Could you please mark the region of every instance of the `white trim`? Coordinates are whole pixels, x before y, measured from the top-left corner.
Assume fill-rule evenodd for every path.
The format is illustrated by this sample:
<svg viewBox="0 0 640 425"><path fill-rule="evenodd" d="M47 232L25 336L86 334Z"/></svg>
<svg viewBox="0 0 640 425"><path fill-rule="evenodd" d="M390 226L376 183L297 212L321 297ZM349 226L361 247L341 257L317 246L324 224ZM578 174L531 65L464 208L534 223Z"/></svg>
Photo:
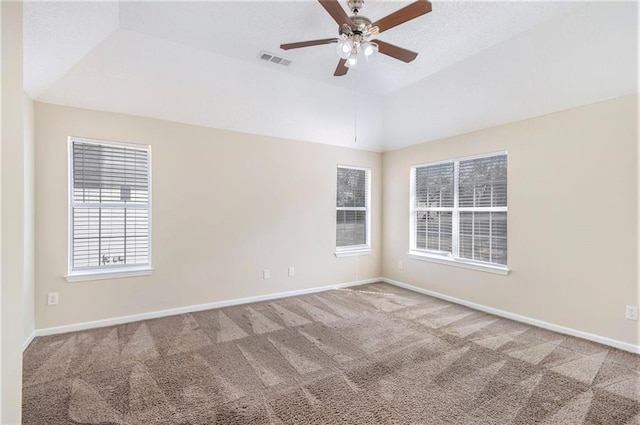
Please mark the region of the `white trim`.
<svg viewBox="0 0 640 425"><path fill-rule="evenodd" d="M367 208L365 207L336 207L336 210L339 211L367 211Z"/></svg>
<svg viewBox="0 0 640 425"><path fill-rule="evenodd" d="M73 216L72 200L73 196L73 152L73 137L69 136L67 142L67 157L68 161L67 166L67 190L68 194L67 203L67 216L68 220L67 235L67 274L73 269L73 227L74 223Z"/></svg>
<svg viewBox="0 0 640 425"><path fill-rule="evenodd" d="M386 278L382 278L383 282L406 289L454 303L466 306L470 308L512 320L542 328L563 334L585 339L633 353L640 354L640 345L635 345L606 337L562 326L498 309L467 301L454 297L418 287L402 282Z"/></svg>
<svg viewBox="0 0 640 425"><path fill-rule="evenodd" d="M433 211L436 212L454 212L451 210L457 210L460 212L508 212L508 207L459 207L455 206L453 207L417 207L413 208L414 211L425 212ZM459 201L454 196L454 201ZM455 190L457 193L458 189Z"/></svg>
<svg viewBox="0 0 640 425"><path fill-rule="evenodd" d="M122 208L124 204L120 203L113 203L103 202L105 203L97 202L74 202L74 207L81 208ZM136 204L127 204L126 209L137 209L144 210L148 209L148 205Z"/></svg>
<svg viewBox="0 0 640 425"><path fill-rule="evenodd" d="M453 258L460 258L460 230L459 195L460 197L459 188L459 183L460 161L454 161L454 208L452 211L452 251L451 253ZM415 245L411 248L417 248Z"/></svg>
<svg viewBox="0 0 640 425"><path fill-rule="evenodd" d="M361 249L341 250L337 250L333 255L339 258L344 257L367 255L371 254L372 250L368 247L366 248Z"/></svg>
<svg viewBox="0 0 640 425"><path fill-rule="evenodd" d="M24 342L22 348L23 353L28 347L36 336L36 332L34 329Z"/></svg>
<svg viewBox="0 0 640 425"><path fill-rule="evenodd" d="M362 166L358 166L341 164L337 164L338 169L339 168L343 168L359 170L370 171L370 168L368 167Z"/></svg>
<svg viewBox="0 0 640 425"><path fill-rule="evenodd" d="M154 270L153 268L145 267L143 268L133 268L129 270L122 268L112 270L98 269L92 269L85 271L76 271L65 276L67 282L77 282L99 280L122 278L142 276L148 276L152 274Z"/></svg>
<svg viewBox="0 0 640 425"><path fill-rule="evenodd" d="M409 207L408 211L409 217L409 249L414 249L416 246L416 231L417 226L416 219L414 212L414 207L416 203L416 171L417 167L413 166L410 169L410 186Z"/></svg>
<svg viewBox="0 0 640 425"><path fill-rule="evenodd" d="M228 300L189 306L100 320L40 329L35 330L23 344L23 352L32 341L36 337L79 331L168 316L263 301L308 294L334 289L338 289L370 283L383 282L419 293L427 295L465 306L491 314L564 334L589 340L633 353L640 354L640 346L550 323L486 306L418 287L402 282L382 277L374 278L299 290L249 297Z"/></svg>
<svg viewBox="0 0 640 425"><path fill-rule="evenodd" d="M503 151L498 151L486 153L479 154L468 156L455 158L451 159L451 158L435 161L424 163L416 164L412 165L413 168L428 166L436 165L458 161L465 161L478 159L495 156L504 155L508 155L508 150L501 150Z"/></svg>
<svg viewBox="0 0 640 425"><path fill-rule="evenodd" d="M101 139L89 138L78 136L69 136L68 140L77 140L85 143L97 145L102 145L107 144L120 147L128 147L134 149L138 149L144 151L151 147L147 144L118 141L107 140Z"/></svg>
<svg viewBox="0 0 640 425"><path fill-rule="evenodd" d="M407 254L408 258L421 261L431 262L475 270L497 274L504 275L509 274L510 269L487 264L473 262L469 262L459 258L439 256L432 254L412 251Z"/></svg>
<svg viewBox="0 0 640 425"><path fill-rule="evenodd" d="M337 284L298 290L248 297L234 299L181 307L144 313L86 322L68 325L39 329L35 330L35 336L44 336L111 326L138 321L159 318L174 315L238 305L277 299L320 292L335 289L339 289L359 285L384 281L382 277L368 279L359 280Z"/></svg>

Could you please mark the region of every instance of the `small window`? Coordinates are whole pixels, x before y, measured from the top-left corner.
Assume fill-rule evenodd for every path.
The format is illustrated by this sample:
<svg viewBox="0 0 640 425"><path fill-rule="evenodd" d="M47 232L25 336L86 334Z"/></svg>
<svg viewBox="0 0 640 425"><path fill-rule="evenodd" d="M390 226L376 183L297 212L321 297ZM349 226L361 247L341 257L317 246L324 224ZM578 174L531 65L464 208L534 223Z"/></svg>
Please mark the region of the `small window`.
<svg viewBox="0 0 640 425"><path fill-rule="evenodd" d="M428 256L455 261L493 266L506 269L507 263L507 155L503 153L471 158L448 161L413 167L411 174L412 195L411 208L411 254Z"/></svg>
<svg viewBox="0 0 640 425"><path fill-rule="evenodd" d="M69 210L70 234L69 277L113 273L122 275L133 274L137 271L150 270L151 260L151 205L150 146L70 138L70 206Z"/></svg>
<svg viewBox="0 0 640 425"><path fill-rule="evenodd" d="M370 170L366 168L339 166L337 170L337 193L336 216L336 256L354 255L369 253L371 248L370 243Z"/></svg>

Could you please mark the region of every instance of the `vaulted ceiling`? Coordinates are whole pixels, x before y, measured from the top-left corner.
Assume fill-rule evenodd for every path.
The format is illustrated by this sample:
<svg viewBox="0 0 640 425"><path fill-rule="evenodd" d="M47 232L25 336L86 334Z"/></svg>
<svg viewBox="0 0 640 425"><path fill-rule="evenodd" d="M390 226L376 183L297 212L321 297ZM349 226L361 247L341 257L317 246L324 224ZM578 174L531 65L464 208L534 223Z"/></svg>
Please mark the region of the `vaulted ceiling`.
<svg viewBox="0 0 640 425"><path fill-rule="evenodd" d="M44 102L144 116L258 134L381 151L423 142L638 92L638 5L634 2L433 2L433 12L381 34L380 39L419 52L418 59L408 64L380 55L339 78L332 75L338 60L334 44L286 51L279 50L280 43L335 37L337 26L317 1L260 1L158 2L25 2L25 89L33 99ZM366 1L361 13L374 21L410 3L405 1ZM293 61L289 67L259 60L260 51L275 53Z"/></svg>

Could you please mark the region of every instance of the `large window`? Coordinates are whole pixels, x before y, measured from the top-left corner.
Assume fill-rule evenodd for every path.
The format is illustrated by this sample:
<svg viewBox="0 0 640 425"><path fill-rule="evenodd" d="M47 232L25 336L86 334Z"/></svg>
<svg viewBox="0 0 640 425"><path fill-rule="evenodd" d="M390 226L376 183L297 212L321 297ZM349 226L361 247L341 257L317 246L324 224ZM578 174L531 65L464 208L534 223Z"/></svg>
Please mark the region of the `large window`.
<svg viewBox="0 0 640 425"><path fill-rule="evenodd" d="M456 262L481 265L506 269L507 261L507 153L501 153L416 166L411 169L411 254L428 258L450 260Z"/></svg>
<svg viewBox="0 0 640 425"><path fill-rule="evenodd" d="M70 206L69 210L70 234L69 277L110 273L131 274L150 269L151 252L150 241L151 208L150 189L150 146L70 138Z"/></svg>
<svg viewBox="0 0 640 425"><path fill-rule="evenodd" d="M336 233L336 256L370 253L370 169L356 167L338 166L337 173Z"/></svg>

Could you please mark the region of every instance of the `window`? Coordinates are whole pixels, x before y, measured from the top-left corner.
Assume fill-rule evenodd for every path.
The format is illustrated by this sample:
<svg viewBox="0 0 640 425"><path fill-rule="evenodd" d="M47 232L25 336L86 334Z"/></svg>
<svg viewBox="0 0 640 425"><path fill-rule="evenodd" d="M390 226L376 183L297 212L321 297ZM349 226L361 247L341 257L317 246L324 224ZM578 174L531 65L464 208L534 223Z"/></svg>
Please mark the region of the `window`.
<svg viewBox="0 0 640 425"><path fill-rule="evenodd" d="M471 265L484 266L506 270L507 262L507 153L502 153L442 162L412 167L411 173L411 250L412 258L420 257L445 260Z"/></svg>
<svg viewBox="0 0 640 425"><path fill-rule="evenodd" d="M150 150L150 146L70 138L70 180L69 211L70 231L69 280L83 280L82 277L111 275L122 276L149 273L151 254Z"/></svg>
<svg viewBox="0 0 640 425"><path fill-rule="evenodd" d="M370 253L370 169L355 167L337 166L337 193L336 216L336 256L356 255Z"/></svg>

